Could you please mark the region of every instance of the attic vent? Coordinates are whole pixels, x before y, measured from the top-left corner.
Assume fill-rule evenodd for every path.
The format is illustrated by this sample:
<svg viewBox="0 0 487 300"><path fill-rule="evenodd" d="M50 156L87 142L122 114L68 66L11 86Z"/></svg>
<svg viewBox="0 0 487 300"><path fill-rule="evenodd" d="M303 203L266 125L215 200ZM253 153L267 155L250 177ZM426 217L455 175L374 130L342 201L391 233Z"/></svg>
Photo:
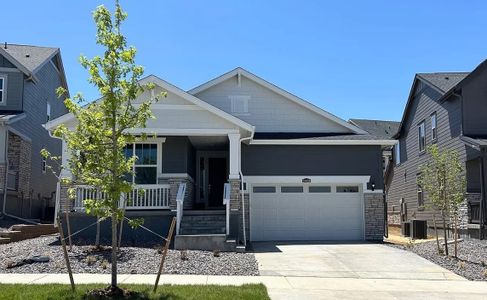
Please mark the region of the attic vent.
<svg viewBox="0 0 487 300"><path fill-rule="evenodd" d="M26 54L25 57L29 58L30 56L30 54Z"/></svg>
<svg viewBox="0 0 487 300"><path fill-rule="evenodd" d="M237 115L248 114L249 112L248 108L248 104L250 97L251 96L243 95L232 95L234 96L229 96L229 98L231 102L231 113Z"/></svg>
<svg viewBox="0 0 487 300"><path fill-rule="evenodd" d="M449 80L449 77L445 77L445 80Z"/></svg>

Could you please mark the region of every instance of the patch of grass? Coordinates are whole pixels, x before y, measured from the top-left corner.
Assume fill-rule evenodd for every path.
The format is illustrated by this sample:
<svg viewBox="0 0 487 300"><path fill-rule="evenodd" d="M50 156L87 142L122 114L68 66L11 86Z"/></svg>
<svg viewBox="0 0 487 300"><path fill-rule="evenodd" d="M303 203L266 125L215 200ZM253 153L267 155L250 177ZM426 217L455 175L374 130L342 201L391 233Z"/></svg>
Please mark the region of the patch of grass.
<svg viewBox="0 0 487 300"><path fill-rule="evenodd" d="M253 284L252 285L234 286L202 285L160 285L156 293L152 293L153 286L145 285L121 285L122 288L137 292L129 299L138 300L169 300L192 299L207 300L220 299L241 299L248 300L269 299L265 286ZM92 289L105 287L102 285L76 285L76 292L72 292L69 285L56 284L34 285L10 284L0 284L0 299L17 300L25 299L34 300L45 300L66 299L70 300L91 299L86 297L86 293Z"/></svg>

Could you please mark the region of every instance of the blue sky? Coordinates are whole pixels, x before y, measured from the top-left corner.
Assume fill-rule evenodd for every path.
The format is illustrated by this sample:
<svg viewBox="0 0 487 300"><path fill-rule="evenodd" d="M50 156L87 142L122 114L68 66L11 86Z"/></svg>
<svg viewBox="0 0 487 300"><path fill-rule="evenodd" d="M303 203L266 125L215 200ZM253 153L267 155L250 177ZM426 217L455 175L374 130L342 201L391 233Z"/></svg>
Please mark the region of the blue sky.
<svg viewBox="0 0 487 300"><path fill-rule="evenodd" d="M415 72L470 71L487 57L487 1L265 1L259 0L211 1L191 1L179 0L169 1L121 0L122 5L130 15L123 28L131 45L138 48L138 63L146 67L146 74L154 74L184 89L189 89L236 67L240 66L342 118L367 118L400 120ZM2 14L1 42L19 43L60 47L71 93L81 91L88 98L97 98L97 91L87 83L87 72L77 63L80 53L90 56L101 53L94 43L95 28L90 13L101 3L113 8L113 1L90 0L78 1L55 0L5 1L1 8L9 14Z"/></svg>

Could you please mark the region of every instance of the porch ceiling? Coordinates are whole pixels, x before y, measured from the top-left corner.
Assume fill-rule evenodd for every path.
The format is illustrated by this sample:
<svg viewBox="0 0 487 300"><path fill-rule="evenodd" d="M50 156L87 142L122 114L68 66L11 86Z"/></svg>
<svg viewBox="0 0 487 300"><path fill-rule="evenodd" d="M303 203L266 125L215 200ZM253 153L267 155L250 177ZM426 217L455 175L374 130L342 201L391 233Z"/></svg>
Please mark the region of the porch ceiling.
<svg viewBox="0 0 487 300"><path fill-rule="evenodd" d="M188 138L194 147L199 150L220 150L224 149L228 150L229 145L229 141L227 136L189 136Z"/></svg>

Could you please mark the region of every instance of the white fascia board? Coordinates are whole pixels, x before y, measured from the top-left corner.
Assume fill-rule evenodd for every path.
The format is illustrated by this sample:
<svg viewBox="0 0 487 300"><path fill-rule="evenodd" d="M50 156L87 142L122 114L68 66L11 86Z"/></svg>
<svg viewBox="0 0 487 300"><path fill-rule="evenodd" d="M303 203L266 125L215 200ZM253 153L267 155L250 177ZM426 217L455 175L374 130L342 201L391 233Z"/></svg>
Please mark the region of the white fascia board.
<svg viewBox="0 0 487 300"><path fill-rule="evenodd" d="M136 134L158 135L173 136L184 136L188 135L195 136L226 136L233 133L239 133L239 129L175 129L167 128L169 129L161 128L133 128L135 129L130 129L126 131L127 133Z"/></svg>
<svg viewBox="0 0 487 300"><path fill-rule="evenodd" d="M249 144L258 145L371 145L392 146L398 142L395 140L301 140L252 140Z"/></svg>
<svg viewBox="0 0 487 300"><path fill-rule="evenodd" d="M223 111L192 95L169 83L165 81L154 75L149 75L149 76L141 80L139 84L146 84L151 82L170 92L203 108L232 123L250 132L253 132L254 128L253 126Z"/></svg>
<svg viewBox="0 0 487 300"><path fill-rule="evenodd" d="M193 95L205 90L237 75L241 76L242 75L255 82L265 87L289 100L298 104L330 120L350 130L355 133L362 134L366 134L367 132L324 110L299 97L257 76L242 68L239 67L203 84L188 91L188 93Z"/></svg>
<svg viewBox="0 0 487 300"><path fill-rule="evenodd" d="M44 124L44 128L45 128L48 130L54 129L56 127L60 125L70 121L74 119L74 114L72 113L67 113Z"/></svg>

